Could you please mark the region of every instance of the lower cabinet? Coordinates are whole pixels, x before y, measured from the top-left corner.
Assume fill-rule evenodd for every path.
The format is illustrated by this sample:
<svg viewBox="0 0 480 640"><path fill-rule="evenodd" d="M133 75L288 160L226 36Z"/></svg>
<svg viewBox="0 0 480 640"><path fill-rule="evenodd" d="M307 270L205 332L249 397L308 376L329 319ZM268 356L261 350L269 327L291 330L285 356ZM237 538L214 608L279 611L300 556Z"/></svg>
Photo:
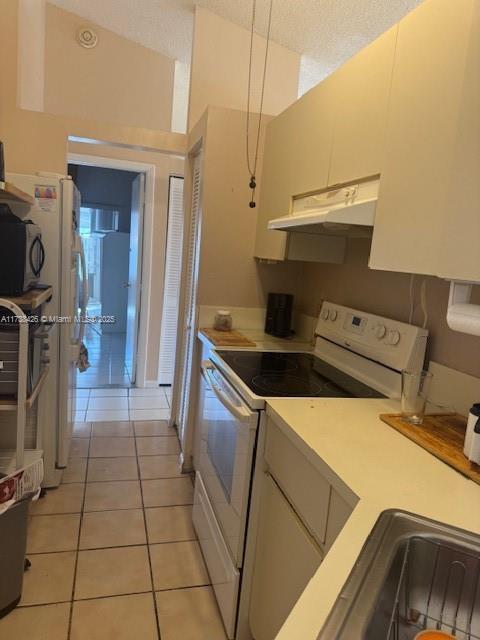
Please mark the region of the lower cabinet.
<svg viewBox="0 0 480 640"><path fill-rule="evenodd" d="M250 609L250 626L255 640L273 640L310 579L316 571L323 559L322 551L313 539L270 475L265 473L261 502L262 506L260 515Z"/></svg>
<svg viewBox="0 0 480 640"><path fill-rule="evenodd" d="M280 629L351 514L357 498L338 478L333 482L334 476L325 477L320 470L309 461L301 449L297 447L272 419L267 418L264 450L258 454L263 456L263 467L258 486L258 520L256 524L256 536L249 608L249 626L254 640L274 640Z"/></svg>

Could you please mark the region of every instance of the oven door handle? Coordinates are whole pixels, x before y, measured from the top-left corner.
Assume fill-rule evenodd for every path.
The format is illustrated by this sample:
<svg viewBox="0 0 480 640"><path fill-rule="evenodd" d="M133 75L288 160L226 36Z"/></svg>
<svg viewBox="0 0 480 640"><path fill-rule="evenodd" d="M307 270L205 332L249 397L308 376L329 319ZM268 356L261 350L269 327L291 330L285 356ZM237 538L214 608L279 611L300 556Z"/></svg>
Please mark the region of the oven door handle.
<svg viewBox="0 0 480 640"><path fill-rule="evenodd" d="M213 367L206 363L202 363L202 371L212 390L215 395L225 408L241 422L248 422L252 415L250 411L244 407L238 406L232 402L215 382L211 374Z"/></svg>

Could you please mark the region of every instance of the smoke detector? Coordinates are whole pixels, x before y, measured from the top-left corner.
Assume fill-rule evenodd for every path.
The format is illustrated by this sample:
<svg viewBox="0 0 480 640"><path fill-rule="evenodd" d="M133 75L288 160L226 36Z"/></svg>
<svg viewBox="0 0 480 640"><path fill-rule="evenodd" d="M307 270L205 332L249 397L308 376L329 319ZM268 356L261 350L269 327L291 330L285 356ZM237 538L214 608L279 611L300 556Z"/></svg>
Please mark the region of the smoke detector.
<svg viewBox="0 0 480 640"><path fill-rule="evenodd" d="M77 34L77 40L80 45L85 48L89 49L93 48L97 45L98 41L98 36L96 32L90 27L83 26L78 29Z"/></svg>

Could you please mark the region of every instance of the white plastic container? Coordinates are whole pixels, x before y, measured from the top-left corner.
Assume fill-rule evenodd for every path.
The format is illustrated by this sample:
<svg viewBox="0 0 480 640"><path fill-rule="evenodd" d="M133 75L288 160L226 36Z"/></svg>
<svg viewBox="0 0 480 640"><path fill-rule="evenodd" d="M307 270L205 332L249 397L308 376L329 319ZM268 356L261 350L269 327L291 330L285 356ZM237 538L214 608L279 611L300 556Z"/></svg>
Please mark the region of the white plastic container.
<svg viewBox="0 0 480 640"><path fill-rule="evenodd" d="M468 418L464 447L464 454L469 460L477 464L480 464L480 403L476 403L471 407Z"/></svg>

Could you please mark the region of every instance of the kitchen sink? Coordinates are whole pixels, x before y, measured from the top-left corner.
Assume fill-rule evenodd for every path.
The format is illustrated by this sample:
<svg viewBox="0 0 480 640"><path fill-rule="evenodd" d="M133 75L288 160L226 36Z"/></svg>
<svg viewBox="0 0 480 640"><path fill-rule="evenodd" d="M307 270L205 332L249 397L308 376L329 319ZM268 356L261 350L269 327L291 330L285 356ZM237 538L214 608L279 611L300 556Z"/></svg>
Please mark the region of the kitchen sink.
<svg viewBox="0 0 480 640"><path fill-rule="evenodd" d="M460 640L480 640L480 536L405 512L392 510L383 512L372 531L317 640L413 640L422 629L435 629L450 633Z"/></svg>

